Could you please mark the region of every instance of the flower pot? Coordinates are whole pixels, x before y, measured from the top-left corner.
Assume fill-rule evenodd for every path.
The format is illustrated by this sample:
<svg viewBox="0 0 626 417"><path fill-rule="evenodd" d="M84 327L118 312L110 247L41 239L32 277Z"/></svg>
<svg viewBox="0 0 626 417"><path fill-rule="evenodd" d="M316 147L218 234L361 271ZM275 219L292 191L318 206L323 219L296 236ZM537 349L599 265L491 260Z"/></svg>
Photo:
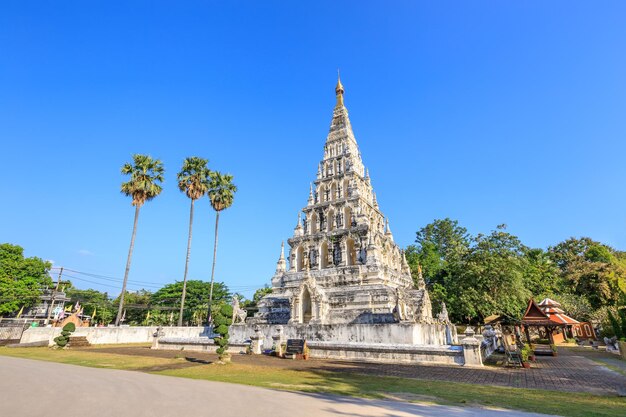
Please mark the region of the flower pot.
<svg viewBox="0 0 626 417"><path fill-rule="evenodd" d="M531 364L528 362L522 362L523 369L524 368L531 368Z"/></svg>

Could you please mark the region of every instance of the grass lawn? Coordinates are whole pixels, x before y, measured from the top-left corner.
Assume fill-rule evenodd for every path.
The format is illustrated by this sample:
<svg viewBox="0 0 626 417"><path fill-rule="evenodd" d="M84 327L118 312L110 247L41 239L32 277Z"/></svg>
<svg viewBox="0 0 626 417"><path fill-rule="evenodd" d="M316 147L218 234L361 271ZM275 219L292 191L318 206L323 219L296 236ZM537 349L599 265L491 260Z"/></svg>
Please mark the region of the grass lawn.
<svg viewBox="0 0 626 417"><path fill-rule="evenodd" d="M47 348L0 348L0 355L52 361L93 367L135 370L171 376L243 384L285 390L337 394L373 398L389 398L417 402L428 402L441 404L498 407L575 417L609 416L613 417L626 415L626 399L615 396L601 396L584 393L574 393L488 386L436 381L425 381L405 378L368 376L344 372L309 369L295 370L245 364L238 364L236 356L233 363L228 365L207 364L190 364L183 359L173 359L103 353L91 351L55 350Z"/></svg>

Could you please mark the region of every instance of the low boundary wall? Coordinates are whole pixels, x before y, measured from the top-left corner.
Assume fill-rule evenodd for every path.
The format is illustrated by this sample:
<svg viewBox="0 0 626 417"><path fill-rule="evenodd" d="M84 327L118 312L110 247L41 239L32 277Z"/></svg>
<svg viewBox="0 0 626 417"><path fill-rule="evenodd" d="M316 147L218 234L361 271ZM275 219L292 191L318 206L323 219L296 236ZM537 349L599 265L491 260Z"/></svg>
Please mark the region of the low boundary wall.
<svg viewBox="0 0 626 417"><path fill-rule="evenodd" d="M90 344L119 344L142 343L152 343L154 338L153 335L157 330L157 326L123 326L119 327L78 327L72 335L86 337ZM20 340L20 344L47 341L49 346L54 345L54 338L60 335L62 329L57 327L31 327L24 331ZM161 334L166 337L197 338L210 335L210 331L208 327L200 326L195 327L164 327L160 328Z"/></svg>

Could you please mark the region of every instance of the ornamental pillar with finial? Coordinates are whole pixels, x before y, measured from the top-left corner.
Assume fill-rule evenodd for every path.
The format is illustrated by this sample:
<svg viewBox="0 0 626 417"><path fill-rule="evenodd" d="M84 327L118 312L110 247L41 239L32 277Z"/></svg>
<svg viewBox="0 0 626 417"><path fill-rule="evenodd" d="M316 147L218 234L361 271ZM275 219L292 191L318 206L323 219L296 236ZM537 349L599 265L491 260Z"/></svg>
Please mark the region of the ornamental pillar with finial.
<svg viewBox="0 0 626 417"><path fill-rule="evenodd" d="M294 236L301 236L304 234L303 231L302 223L301 218L301 214L299 211L298 216L298 218L297 225L294 230Z"/></svg>
<svg viewBox="0 0 626 417"><path fill-rule="evenodd" d="M402 270L404 273L408 273L410 276L410 267L406 258L406 251L404 250L402 250Z"/></svg>
<svg viewBox="0 0 626 417"><path fill-rule="evenodd" d="M284 252L284 242L285 241L281 242L281 251L279 259L277 262L276 273L285 272L286 270L286 262Z"/></svg>
<svg viewBox="0 0 626 417"><path fill-rule="evenodd" d="M312 183L310 185L310 192L308 201L308 205L313 205L314 203L314 198L313 194Z"/></svg>
<svg viewBox="0 0 626 417"><path fill-rule="evenodd" d="M385 235L389 237L391 241L393 241L393 237L392 233L390 229L389 222L388 218L386 218L386 230Z"/></svg>
<svg viewBox="0 0 626 417"><path fill-rule="evenodd" d="M418 284L417 282L418 289L423 290L427 287L426 286L425 281L423 277L421 264L418 264Z"/></svg>
<svg viewBox="0 0 626 417"><path fill-rule="evenodd" d="M340 79L339 69L338 71L338 79L335 91L336 91L336 96L337 100L336 107L343 107L344 103L343 99L344 89Z"/></svg>
<svg viewBox="0 0 626 417"><path fill-rule="evenodd" d="M378 263L379 255L379 249L374 240L374 231L370 229L369 234L369 239L366 254L366 265L374 265Z"/></svg>

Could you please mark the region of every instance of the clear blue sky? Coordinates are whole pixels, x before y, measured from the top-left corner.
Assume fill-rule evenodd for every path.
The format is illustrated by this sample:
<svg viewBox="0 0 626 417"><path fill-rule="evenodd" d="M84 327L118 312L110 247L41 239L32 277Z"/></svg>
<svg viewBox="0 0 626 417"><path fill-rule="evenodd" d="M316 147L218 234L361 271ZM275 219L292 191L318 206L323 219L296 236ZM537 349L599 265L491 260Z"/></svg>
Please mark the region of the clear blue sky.
<svg viewBox="0 0 626 417"><path fill-rule="evenodd" d="M119 193L121 165L134 153L148 153L163 160L167 171L164 193L142 209L130 280L155 283L149 289L182 278L186 245L189 200L176 189L175 176L186 156L208 157L211 168L233 173L239 188L233 207L222 216L217 278L250 297L253 288L270 282L282 241L291 236L299 211L307 202L309 182L314 179L332 114L336 69L340 67L353 127L383 212L388 216L397 242L403 247L413 242L415 231L435 218L452 217L474 233L486 233L503 222L529 246L545 248L571 236L587 236L626 250L626 7L624 2L444 2L270 2L162 2L150 1L2 1L0 7L0 241L21 244L29 255L54 260L55 265L122 278L134 215L129 199ZM198 203L189 277L209 279L214 215L206 199ZM93 279L101 285L77 280L76 285L119 293L118 283Z"/></svg>

